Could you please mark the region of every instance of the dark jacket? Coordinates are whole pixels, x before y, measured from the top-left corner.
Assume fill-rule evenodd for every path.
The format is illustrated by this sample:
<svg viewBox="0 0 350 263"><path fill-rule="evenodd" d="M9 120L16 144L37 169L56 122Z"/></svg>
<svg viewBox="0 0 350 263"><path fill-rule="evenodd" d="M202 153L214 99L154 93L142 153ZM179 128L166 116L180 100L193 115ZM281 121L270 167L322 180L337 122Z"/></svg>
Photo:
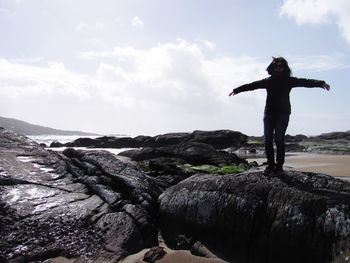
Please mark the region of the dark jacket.
<svg viewBox="0 0 350 263"><path fill-rule="evenodd" d="M247 84L246 84L234 89L234 93L239 94L237 93L258 89L267 89L267 95L265 109L265 113L291 113L291 108L289 95L292 88L297 87L306 87L310 88L315 87L322 87L326 82L321 80L308 79L292 77L272 77L267 78Z"/></svg>

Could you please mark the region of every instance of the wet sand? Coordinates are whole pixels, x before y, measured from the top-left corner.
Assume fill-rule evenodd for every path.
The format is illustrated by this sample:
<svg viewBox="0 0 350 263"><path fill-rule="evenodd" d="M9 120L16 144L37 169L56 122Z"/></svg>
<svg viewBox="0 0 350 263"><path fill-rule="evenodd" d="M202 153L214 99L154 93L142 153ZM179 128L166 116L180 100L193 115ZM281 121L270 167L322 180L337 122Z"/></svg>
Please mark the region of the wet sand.
<svg viewBox="0 0 350 263"><path fill-rule="evenodd" d="M346 180L350 180L350 155L332 155L324 154L302 153L295 153L291 154L287 154L285 162L285 170L293 170L311 172L323 173L340 178ZM257 159L248 159L248 161L257 161L260 165L267 160L264 158L259 158Z"/></svg>
<svg viewBox="0 0 350 263"><path fill-rule="evenodd" d="M185 263L227 263L229 262L218 259L211 259L192 255L189 251L181 250L175 251L165 248L165 249L167 253L164 257L159 260L156 260L157 263L180 263L178 262ZM118 263L141 263L146 262L142 260L144 255L148 250L149 249L144 249L138 253L129 256L123 260Z"/></svg>

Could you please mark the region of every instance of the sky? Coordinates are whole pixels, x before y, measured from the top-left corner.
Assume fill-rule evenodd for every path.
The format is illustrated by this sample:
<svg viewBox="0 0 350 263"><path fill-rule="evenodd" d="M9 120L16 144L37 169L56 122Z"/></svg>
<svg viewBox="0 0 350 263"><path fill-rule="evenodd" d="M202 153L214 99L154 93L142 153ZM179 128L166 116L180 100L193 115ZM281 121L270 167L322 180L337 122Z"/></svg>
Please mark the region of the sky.
<svg viewBox="0 0 350 263"><path fill-rule="evenodd" d="M291 91L292 113L287 133L292 134L316 135L328 132L350 130L350 86L350 0L175 0L0 0L0 116L19 119L32 123L59 129L78 130L103 134L152 135L174 132L190 132L196 130L208 130L231 129L249 135L260 136L263 132L263 114L266 95L266 90L246 92L232 97L228 96L232 89L246 83L268 77L266 69L273 56L282 56L287 59L295 77L325 80L332 87L329 92L319 88L296 88Z"/></svg>

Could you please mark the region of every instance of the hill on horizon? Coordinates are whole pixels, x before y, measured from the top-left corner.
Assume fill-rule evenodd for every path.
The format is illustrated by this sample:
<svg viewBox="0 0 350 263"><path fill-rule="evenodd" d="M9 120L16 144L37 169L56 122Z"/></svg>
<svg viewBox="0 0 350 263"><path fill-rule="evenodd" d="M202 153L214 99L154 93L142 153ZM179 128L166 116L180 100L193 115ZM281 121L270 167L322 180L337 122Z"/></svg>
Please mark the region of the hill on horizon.
<svg viewBox="0 0 350 263"><path fill-rule="evenodd" d="M20 134L27 135L56 135L69 136L73 135L86 136L100 135L98 134L91 133L79 131L73 131L61 130L47 127L28 123L28 122L23 121L11 118L0 117L0 127L13 131Z"/></svg>

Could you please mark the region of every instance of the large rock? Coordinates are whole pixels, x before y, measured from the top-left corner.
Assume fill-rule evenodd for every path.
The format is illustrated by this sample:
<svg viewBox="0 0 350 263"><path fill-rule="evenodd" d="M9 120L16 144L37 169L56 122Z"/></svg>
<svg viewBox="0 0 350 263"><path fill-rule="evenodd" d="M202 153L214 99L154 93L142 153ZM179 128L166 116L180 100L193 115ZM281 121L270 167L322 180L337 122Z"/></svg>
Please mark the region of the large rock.
<svg viewBox="0 0 350 263"><path fill-rule="evenodd" d="M79 151L72 149L65 150L64 154L46 150L29 139L0 128L0 236L0 262L18 262L41 261L54 257L63 256L68 258L79 257L87 262L98 258L110 262L115 262L122 257L146 247L150 247L158 244L157 233L157 200L161 190L154 179L147 176L136 166L130 162L124 163L108 152L100 151Z"/></svg>
<svg viewBox="0 0 350 263"><path fill-rule="evenodd" d="M130 158L136 161L140 161L158 158L167 157L178 158L183 160L190 164L196 165L207 164L217 165L224 164L233 164L231 163L239 164L245 161L234 154L229 153L224 151L220 151L216 149L212 146L207 144L195 142L186 142L174 146L155 148L150 148L150 147L139 149L135 149L129 150L119 153L120 156L125 156Z"/></svg>
<svg viewBox="0 0 350 263"><path fill-rule="evenodd" d="M243 145L247 142L248 136L245 135L239 132L234 131L230 130L218 130L214 131L194 131L191 135L190 141L192 142L196 142L208 144L216 148L217 149L223 149L231 147L235 147L237 148Z"/></svg>
<svg viewBox="0 0 350 263"><path fill-rule="evenodd" d="M198 169L204 172L213 173L213 170L218 170L227 171L224 169L246 170L249 166L246 160L240 158L236 155L225 151L220 151L211 145L195 142L187 142L172 146L151 148L151 147L129 150L119 153L120 156L128 157L135 161L138 161L140 166L150 175L156 178L157 183L163 190L177 183L198 172Z"/></svg>
<svg viewBox="0 0 350 263"><path fill-rule="evenodd" d="M212 145L196 142L190 142L188 143L180 144L174 148L175 155L191 164L195 165L208 164L214 165L227 164L238 164L245 161L242 159L238 158L235 154L231 154L227 152L223 151L216 150Z"/></svg>
<svg viewBox="0 0 350 263"><path fill-rule="evenodd" d="M282 178L268 178L263 176L261 172L249 172L236 175L208 175L201 174L195 175L166 190L159 198L160 208L160 226L163 237L169 246L176 248L178 237L184 236L193 241L199 240L209 248L218 252L231 262L346 262L350 255L350 184L326 175L310 173L288 172Z"/></svg>
<svg viewBox="0 0 350 263"><path fill-rule="evenodd" d="M345 131L347 132L335 132L325 133L318 136L312 137L312 139L330 140L350 140L350 131Z"/></svg>
<svg viewBox="0 0 350 263"><path fill-rule="evenodd" d="M90 138L80 138L72 142L64 144L57 142L52 142L51 147L60 147L64 146L69 147L80 147L103 148L128 148L151 147L164 147L181 144L187 142L196 142L208 144L218 149L222 149L232 147L236 148L246 143L248 137L245 135L239 132L228 130L219 130L215 131L195 131L192 133L169 133L152 137L148 136L138 136L133 138L129 137L119 137L105 136L94 139Z"/></svg>

